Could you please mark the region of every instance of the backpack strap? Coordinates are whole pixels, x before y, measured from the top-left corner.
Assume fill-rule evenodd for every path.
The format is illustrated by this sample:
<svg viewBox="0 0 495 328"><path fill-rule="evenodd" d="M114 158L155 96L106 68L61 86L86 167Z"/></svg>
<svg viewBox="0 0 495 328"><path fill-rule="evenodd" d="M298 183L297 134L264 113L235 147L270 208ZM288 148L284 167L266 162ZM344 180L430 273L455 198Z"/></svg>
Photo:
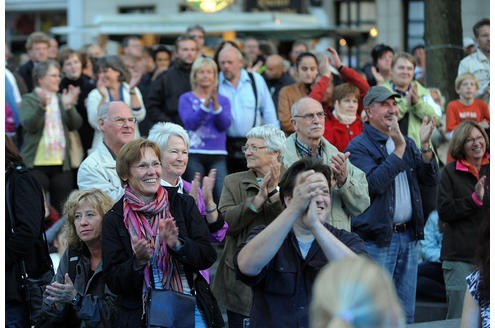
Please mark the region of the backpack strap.
<svg viewBox="0 0 495 328"><path fill-rule="evenodd" d="M248 72L248 75L251 81L251 84L255 98L255 109L254 114L253 127L257 126L256 125L256 120L258 108L258 96L257 89L254 76L252 72Z"/></svg>

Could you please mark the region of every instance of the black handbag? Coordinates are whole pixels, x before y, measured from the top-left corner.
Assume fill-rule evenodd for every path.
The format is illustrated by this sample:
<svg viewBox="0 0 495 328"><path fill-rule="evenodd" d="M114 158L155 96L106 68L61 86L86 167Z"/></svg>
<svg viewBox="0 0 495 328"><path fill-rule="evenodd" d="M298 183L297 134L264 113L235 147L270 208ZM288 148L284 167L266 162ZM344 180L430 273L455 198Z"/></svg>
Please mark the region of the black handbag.
<svg viewBox="0 0 495 328"><path fill-rule="evenodd" d="M167 278L164 289L149 288L148 293L147 308L146 312L147 320L147 327L150 328L158 327L163 328L195 328L195 313L196 301L194 289L191 289L191 294L182 293L175 291L170 288L170 282L173 270L172 264L168 271ZM185 277L181 272L183 284L187 284ZM153 264L152 271L155 271Z"/></svg>
<svg viewBox="0 0 495 328"><path fill-rule="evenodd" d="M21 288L23 292L24 299L26 303L30 318L30 322L32 326L37 326L42 318L42 313L41 309L43 301L43 294L47 285L51 283L54 276L54 269L50 258L46 235L43 224L41 225L43 244L43 256L46 263L43 264L49 269L37 278L30 277L26 270L25 261L23 260L17 263L19 271L21 274ZM11 198L10 180L6 180L6 206L10 217L12 233L15 233L15 217L12 209ZM40 219L44 222L44 218Z"/></svg>

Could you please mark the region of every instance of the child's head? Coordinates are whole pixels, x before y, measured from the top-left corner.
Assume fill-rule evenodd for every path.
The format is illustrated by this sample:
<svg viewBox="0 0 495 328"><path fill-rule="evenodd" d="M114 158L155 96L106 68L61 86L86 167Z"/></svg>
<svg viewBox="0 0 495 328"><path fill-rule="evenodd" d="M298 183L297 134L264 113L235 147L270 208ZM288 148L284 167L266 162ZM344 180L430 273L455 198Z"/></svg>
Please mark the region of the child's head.
<svg viewBox="0 0 495 328"><path fill-rule="evenodd" d="M335 87L333 95L334 105L336 112L337 116L343 116L355 118L358 108L360 94L360 90L354 85L350 83L343 83Z"/></svg>
<svg viewBox="0 0 495 328"><path fill-rule="evenodd" d="M474 98L479 87L478 82L475 76L471 73L465 73L458 76L455 81L455 89L457 93L461 98L470 99Z"/></svg>

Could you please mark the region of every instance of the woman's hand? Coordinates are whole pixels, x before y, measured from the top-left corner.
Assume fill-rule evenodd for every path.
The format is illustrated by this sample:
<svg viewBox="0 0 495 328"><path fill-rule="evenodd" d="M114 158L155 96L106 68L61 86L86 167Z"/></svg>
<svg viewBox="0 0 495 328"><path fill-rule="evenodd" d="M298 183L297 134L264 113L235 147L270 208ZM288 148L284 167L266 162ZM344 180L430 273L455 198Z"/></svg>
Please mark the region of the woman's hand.
<svg viewBox="0 0 495 328"><path fill-rule="evenodd" d="M139 239L136 235L131 238L132 249L133 249L136 261L136 265L138 268L143 266L147 264L151 258L153 254L153 250L151 247L151 243L144 239Z"/></svg>
<svg viewBox="0 0 495 328"><path fill-rule="evenodd" d="M371 72L373 76L377 83L377 85L381 85L381 84L385 83L385 79L382 75L382 74L378 72L377 68L373 65L372 67L371 65Z"/></svg>
<svg viewBox="0 0 495 328"><path fill-rule="evenodd" d="M189 194L195 201L196 206L198 203L199 195L200 183L200 179L201 177L199 172L195 172L195 175L193 181L191 181L191 189L189 193Z"/></svg>
<svg viewBox="0 0 495 328"><path fill-rule="evenodd" d="M175 223L175 220L172 218L165 219L161 219L159 225L160 239L166 242L167 246L172 249L176 249L180 247L180 243L178 239L179 234L179 230Z"/></svg>
<svg viewBox="0 0 495 328"><path fill-rule="evenodd" d="M136 66L135 68L130 70L131 76L130 83L129 81L129 86L130 90L133 90L139 83L142 77L143 73L141 68L140 65L134 65Z"/></svg>
<svg viewBox="0 0 495 328"><path fill-rule="evenodd" d="M483 201L485 185L486 181L486 176L482 176L476 184L474 188L475 193L478 200Z"/></svg>
<svg viewBox="0 0 495 328"><path fill-rule="evenodd" d="M35 88L35 92L39 99L43 108L49 105L51 101L51 96L45 91L40 88Z"/></svg>
<svg viewBox="0 0 495 328"><path fill-rule="evenodd" d="M77 293L77 291L74 287L72 280L70 278L67 272L64 277L65 281L64 283L54 282L46 286L47 301L48 300L52 302L70 303Z"/></svg>
<svg viewBox="0 0 495 328"><path fill-rule="evenodd" d="M211 169L209 172L208 176L203 177L202 192L205 204L208 207L206 208L210 208L214 207L213 191L214 189L216 178L216 169Z"/></svg>
<svg viewBox="0 0 495 328"><path fill-rule="evenodd" d="M65 109L69 109L73 107L77 102L79 95L81 91L79 87L76 87L72 85L69 85L69 89L64 89L62 93L62 101Z"/></svg>
<svg viewBox="0 0 495 328"><path fill-rule="evenodd" d="M332 47L328 47L327 50L330 54L328 58L329 58L328 60L330 65L337 69L341 67L342 65L342 63L338 53L337 53L336 49Z"/></svg>

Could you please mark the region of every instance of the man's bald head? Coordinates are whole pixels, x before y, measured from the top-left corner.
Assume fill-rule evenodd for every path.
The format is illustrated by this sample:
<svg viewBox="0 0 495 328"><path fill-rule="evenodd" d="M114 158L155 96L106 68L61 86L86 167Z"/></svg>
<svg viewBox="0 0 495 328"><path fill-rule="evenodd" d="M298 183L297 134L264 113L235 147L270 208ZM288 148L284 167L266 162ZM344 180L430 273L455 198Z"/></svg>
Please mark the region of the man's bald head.
<svg viewBox="0 0 495 328"><path fill-rule="evenodd" d="M284 58L277 54L267 56L265 64L266 68L265 72L266 78L270 80L279 79L284 73L285 71Z"/></svg>

